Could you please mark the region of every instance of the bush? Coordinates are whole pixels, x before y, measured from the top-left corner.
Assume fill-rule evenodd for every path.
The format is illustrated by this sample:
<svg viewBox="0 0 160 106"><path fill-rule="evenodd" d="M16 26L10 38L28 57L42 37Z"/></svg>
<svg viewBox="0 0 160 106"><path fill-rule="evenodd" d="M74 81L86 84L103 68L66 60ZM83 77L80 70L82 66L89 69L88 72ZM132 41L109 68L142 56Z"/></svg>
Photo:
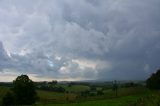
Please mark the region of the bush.
<svg viewBox="0 0 160 106"><path fill-rule="evenodd" d="M104 95L103 91L102 90L98 90L97 93L97 95Z"/></svg>
<svg viewBox="0 0 160 106"><path fill-rule="evenodd" d="M160 69L158 70L157 71L157 72L152 74L146 81L146 86L150 89L158 89L156 90L160 89Z"/></svg>
<svg viewBox="0 0 160 106"><path fill-rule="evenodd" d="M91 86L90 89L92 91L96 91L97 90L95 86Z"/></svg>
<svg viewBox="0 0 160 106"><path fill-rule="evenodd" d="M37 99L38 99L34 84L29 78L27 75L20 75L22 76L19 76L16 78L17 79L13 81L13 87L12 91L14 92L9 92L3 97L2 101L2 105L4 106L19 105L29 105L34 104Z"/></svg>
<svg viewBox="0 0 160 106"><path fill-rule="evenodd" d="M133 82L127 82L129 83L125 83L124 86L124 87L128 88L131 87L135 87L139 85L137 84L136 84Z"/></svg>
<svg viewBox="0 0 160 106"><path fill-rule="evenodd" d="M39 89L47 91L60 92L65 92L66 91L63 87L59 86L61 87L58 87L54 86L56 87L50 86L43 86L39 87Z"/></svg>
<svg viewBox="0 0 160 106"><path fill-rule="evenodd" d="M81 94L81 96L86 97L90 94L90 91L88 90L84 91L82 91Z"/></svg>
<svg viewBox="0 0 160 106"><path fill-rule="evenodd" d="M7 92L7 94L3 97L2 102L2 106L10 106L14 104L15 104L15 97L13 93L9 92Z"/></svg>
<svg viewBox="0 0 160 106"><path fill-rule="evenodd" d="M91 92L89 95L90 96L96 96L96 93L95 92Z"/></svg>
<svg viewBox="0 0 160 106"><path fill-rule="evenodd" d="M18 76L16 79L16 80L13 81L13 91L15 95L16 104L19 105L29 105L34 104L37 99L38 99L34 84L32 80L31 81L27 75L20 75L22 76Z"/></svg>

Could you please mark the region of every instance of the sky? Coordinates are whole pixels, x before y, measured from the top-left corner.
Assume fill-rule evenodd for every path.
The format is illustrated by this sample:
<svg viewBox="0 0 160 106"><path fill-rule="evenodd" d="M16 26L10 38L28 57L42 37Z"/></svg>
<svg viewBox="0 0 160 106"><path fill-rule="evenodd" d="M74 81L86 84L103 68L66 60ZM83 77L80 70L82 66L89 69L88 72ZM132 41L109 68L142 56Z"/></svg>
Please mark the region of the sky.
<svg viewBox="0 0 160 106"><path fill-rule="evenodd" d="M93 80L144 80L150 76L155 71L160 68L160 0L0 0L0 82L5 81L13 81L18 75L27 74L32 80L37 81L51 80L66 81Z"/></svg>

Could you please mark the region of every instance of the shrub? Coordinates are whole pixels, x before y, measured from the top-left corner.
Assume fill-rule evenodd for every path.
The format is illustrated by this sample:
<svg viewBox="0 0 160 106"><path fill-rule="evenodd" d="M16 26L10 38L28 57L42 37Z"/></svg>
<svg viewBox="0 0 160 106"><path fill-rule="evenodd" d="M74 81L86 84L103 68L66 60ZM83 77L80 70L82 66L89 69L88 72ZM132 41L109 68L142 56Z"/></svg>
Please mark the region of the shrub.
<svg viewBox="0 0 160 106"><path fill-rule="evenodd" d="M103 91L102 90L98 90L97 93L97 95L104 95Z"/></svg>
<svg viewBox="0 0 160 106"><path fill-rule="evenodd" d="M22 76L18 76L16 79L16 80L13 81L13 91L15 95L16 103L18 105L29 105L34 104L37 99L38 99L34 84L32 80L31 81L27 75L20 75Z"/></svg>
<svg viewBox="0 0 160 106"><path fill-rule="evenodd" d="M146 81L146 86L151 89L158 89L156 90L160 89L160 69L158 70L157 71L157 72L152 74Z"/></svg>
<svg viewBox="0 0 160 106"><path fill-rule="evenodd" d="M7 94L3 97L2 102L2 106L10 106L14 104L15 104L15 97L13 93L11 92L7 92Z"/></svg>

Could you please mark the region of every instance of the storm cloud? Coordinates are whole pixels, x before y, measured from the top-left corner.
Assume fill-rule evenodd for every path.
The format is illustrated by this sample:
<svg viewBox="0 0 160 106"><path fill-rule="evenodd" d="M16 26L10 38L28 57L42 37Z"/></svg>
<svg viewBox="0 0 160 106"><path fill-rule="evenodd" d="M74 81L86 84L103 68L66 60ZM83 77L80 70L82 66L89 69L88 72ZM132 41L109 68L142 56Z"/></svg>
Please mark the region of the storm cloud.
<svg viewBox="0 0 160 106"><path fill-rule="evenodd" d="M15 75L24 74L33 75L35 79L47 79L70 80L84 80L88 79L99 80L143 80L147 78L150 74L160 68L160 41L160 0L133 0L135 1L127 0L81 0L77 1L73 0L41 0L37 1L25 0L0 0L0 39L2 43L0 43L0 77L6 75L7 77Z"/></svg>

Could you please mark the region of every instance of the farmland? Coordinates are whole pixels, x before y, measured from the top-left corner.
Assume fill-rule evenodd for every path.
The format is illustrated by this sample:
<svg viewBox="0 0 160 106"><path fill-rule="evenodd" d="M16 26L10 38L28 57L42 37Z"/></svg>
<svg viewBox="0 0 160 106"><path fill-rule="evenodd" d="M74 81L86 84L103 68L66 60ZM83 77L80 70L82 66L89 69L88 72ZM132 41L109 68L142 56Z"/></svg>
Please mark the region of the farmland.
<svg viewBox="0 0 160 106"><path fill-rule="evenodd" d="M60 92L50 91L38 89L36 90L39 98L35 105L40 106L145 106L157 106L159 105L160 97L160 91L152 91L148 89L143 86L127 87L119 87L118 91L118 95L116 96L114 91L110 88L108 88L104 89L102 85L100 86L93 85L96 89L95 88L92 92L91 90L91 86L82 84L77 84L70 86L69 86L66 84L58 84L55 86L62 87L65 89L65 92ZM0 101L2 101L2 97L12 88L8 87L1 86L0 89ZM99 95L98 96L97 91L101 91L103 88L103 94ZM90 92L86 94L85 95L81 93L86 91Z"/></svg>

